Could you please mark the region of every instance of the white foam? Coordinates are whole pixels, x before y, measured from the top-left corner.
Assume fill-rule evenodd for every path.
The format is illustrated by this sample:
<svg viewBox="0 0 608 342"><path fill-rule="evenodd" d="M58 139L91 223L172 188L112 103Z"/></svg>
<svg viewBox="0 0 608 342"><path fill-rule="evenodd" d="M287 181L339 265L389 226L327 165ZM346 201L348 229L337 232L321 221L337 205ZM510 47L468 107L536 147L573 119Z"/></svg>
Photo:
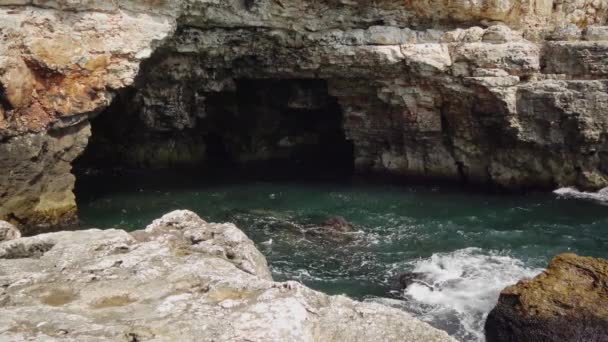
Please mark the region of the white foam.
<svg viewBox="0 0 608 342"><path fill-rule="evenodd" d="M561 188L554 191L559 197L589 200L595 201L604 204L608 205L608 187L602 189L596 192L586 192L580 191L575 188L569 187L564 187L566 188Z"/></svg>
<svg viewBox="0 0 608 342"><path fill-rule="evenodd" d="M441 325L450 330L458 338L469 341L483 341L483 324L488 313L495 305L501 290L523 278L533 277L542 270L525 267L523 262L505 254L492 251L488 252L478 248L467 248L448 253L433 254L430 258L411 262L412 271L425 274L424 279L409 286L404 292L408 308L423 319Z"/></svg>

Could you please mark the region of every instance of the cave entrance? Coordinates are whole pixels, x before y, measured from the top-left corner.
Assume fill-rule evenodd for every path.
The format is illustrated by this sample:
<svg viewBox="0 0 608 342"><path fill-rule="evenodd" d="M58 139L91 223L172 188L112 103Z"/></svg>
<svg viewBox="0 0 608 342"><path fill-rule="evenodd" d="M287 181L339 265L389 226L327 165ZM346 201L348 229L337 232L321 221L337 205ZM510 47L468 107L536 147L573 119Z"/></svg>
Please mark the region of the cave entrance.
<svg viewBox="0 0 608 342"><path fill-rule="evenodd" d="M329 96L326 82L321 80L260 80L245 79L236 81L236 93L215 93L207 96L206 104L205 143L207 147L207 161L212 165L235 167L256 173L283 173L298 176L347 175L351 173L353 168L353 147L343 134L341 109L336 99Z"/></svg>
<svg viewBox="0 0 608 342"><path fill-rule="evenodd" d="M319 79L238 79L228 91L198 91L195 84L147 84L142 87L127 89L119 94L108 109L92 120L92 136L86 151L74 164L77 175L89 174L93 171L124 170L144 172L155 170L185 171L225 176L256 177L271 179L282 177L298 178L335 177L345 178L353 173L353 146L344 134L342 112L337 99L329 95L327 82Z"/></svg>

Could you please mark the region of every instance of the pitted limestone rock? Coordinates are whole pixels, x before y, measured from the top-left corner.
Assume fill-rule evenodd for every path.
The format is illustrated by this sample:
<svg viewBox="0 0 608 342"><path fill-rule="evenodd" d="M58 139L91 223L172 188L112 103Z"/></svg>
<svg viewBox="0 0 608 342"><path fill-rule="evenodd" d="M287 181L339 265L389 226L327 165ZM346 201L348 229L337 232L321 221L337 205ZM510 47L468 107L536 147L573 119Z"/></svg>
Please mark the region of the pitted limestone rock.
<svg viewBox="0 0 608 342"><path fill-rule="evenodd" d="M232 225L215 225L206 223L192 212L177 210L152 223L146 230L131 234L120 230L92 230L52 233L0 243L0 336L12 341L30 340L79 341L176 341L379 341L455 341L444 332L437 330L401 311L378 304L356 302L342 296L327 296L295 282L278 283L271 280L265 260L243 233ZM3 251L45 245L34 253L8 256ZM208 247L212 245L223 251L233 250L236 259L217 254ZM243 269L243 259L251 263L252 270Z"/></svg>

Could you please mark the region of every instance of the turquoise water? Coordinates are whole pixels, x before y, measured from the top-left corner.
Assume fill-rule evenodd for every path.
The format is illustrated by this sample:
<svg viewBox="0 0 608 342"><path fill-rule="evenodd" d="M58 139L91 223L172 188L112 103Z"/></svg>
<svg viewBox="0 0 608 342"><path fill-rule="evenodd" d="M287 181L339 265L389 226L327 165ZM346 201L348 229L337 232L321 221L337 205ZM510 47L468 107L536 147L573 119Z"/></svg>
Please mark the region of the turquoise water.
<svg viewBox="0 0 608 342"><path fill-rule="evenodd" d="M190 209L209 221L234 222L252 238L267 257L276 280L293 279L330 294L345 294L362 300L377 301L402 308L465 341L482 341L483 320L503 287L523 277L535 276L556 253L571 252L591 256L608 257L608 207L587 201L559 198L553 194L505 195L468 191L456 188L373 184L358 182L307 182L285 181L268 182L230 179L221 181L165 174L142 176L81 176L77 191L81 218L85 227L141 229L154 219L174 209ZM354 225L357 231L348 241L338 242L305 236L293 226L318 223L333 216L341 216ZM393 280L400 273L410 271L425 274L424 278L402 291L391 291Z"/></svg>

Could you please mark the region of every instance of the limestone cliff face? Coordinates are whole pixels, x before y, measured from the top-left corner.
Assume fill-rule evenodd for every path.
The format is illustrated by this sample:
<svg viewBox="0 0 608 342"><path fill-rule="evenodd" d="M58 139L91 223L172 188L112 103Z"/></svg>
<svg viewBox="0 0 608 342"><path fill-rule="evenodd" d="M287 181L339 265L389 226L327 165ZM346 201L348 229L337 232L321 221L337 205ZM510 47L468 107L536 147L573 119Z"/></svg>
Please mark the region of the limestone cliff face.
<svg viewBox="0 0 608 342"><path fill-rule="evenodd" d="M87 118L109 104L115 91L129 85L137 74L141 60L149 56L157 44L174 30L175 20L153 6L153 2L144 7L135 6L140 2L125 2L124 8L119 8L116 1L24 1L2 0L0 9L0 217L28 225L54 225L70 221L75 217L74 182L70 163L85 149L90 133Z"/></svg>
<svg viewBox="0 0 608 342"><path fill-rule="evenodd" d="M135 82L128 115L136 116L144 129L179 132L205 124L204 118L212 113L212 99L237 92L241 80L315 79L325 82L327 94L342 110L344 133L354 146L355 168L360 172L384 172L406 176L496 184L509 188L569 185L593 189L608 185L607 109L608 37L608 0L481 1L409 0L345 1L258 0L108 1L0 1L0 217L23 224L54 224L72 218L75 208L69 164L85 148L90 132L87 120L108 106L115 92ZM289 106L313 108L305 89L296 89Z"/></svg>

